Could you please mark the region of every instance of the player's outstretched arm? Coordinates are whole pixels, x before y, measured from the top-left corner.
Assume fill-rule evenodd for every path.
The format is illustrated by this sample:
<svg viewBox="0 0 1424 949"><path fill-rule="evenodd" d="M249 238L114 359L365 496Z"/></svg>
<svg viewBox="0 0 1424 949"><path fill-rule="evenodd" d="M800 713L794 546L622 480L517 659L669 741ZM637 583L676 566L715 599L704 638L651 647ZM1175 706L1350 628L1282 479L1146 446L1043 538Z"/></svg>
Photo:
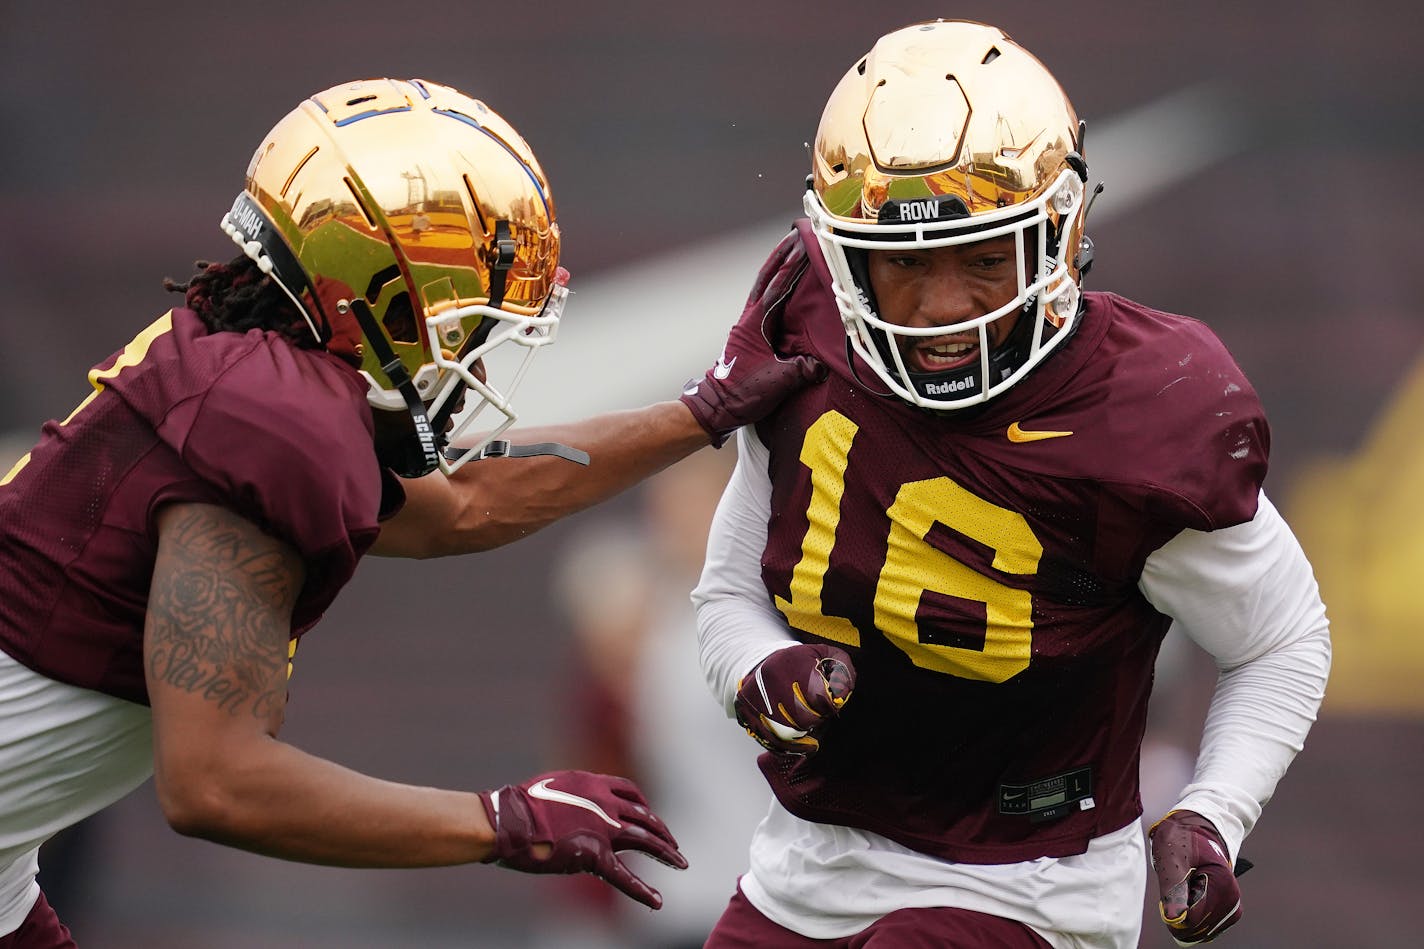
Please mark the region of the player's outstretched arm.
<svg viewBox="0 0 1424 949"><path fill-rule="evenodd" d="M504 436L516 444L555 442L587 453L586 467L556 456L493 457L467 463L448 477L439 472L404 482L407 498L404 508L385 523L371 552L378 555L423 558L488 550L518 540L568 515L612 497L708 444L708 435L683 404L670 400L638 409L608 413L572 423L511 431Z"/></svg>
<svg viewBox="0 0 1424 949"><path fill-rule="evenodd" d="M637 849L673 866L685 866L674 840L629 781L581 772L557 772L530 786L484 794L406 785L374 778L311 755L277 740L285 709L289 619L306 572L293 549L223 507L176 503L159 512L160 538L144 638L145 672L154 721L155 788L166 819L180 833L287 860L350 867L419 867L494 861L535 873L594 872L635 899L656 907L661 900L621 863L616 852ZM502 799L503 811L491 813L490 800Z"/></svg>
<svg viewBox="0 0 1424 949"><path fill-rule="evenodd" d="M588 454L587 467L553 456L487 458L462 465L449 479L438 473L405 482L407 501L404 510L386 522L372 552L384 556L429 557L487 550L522 538L561 518L611 497L710 443L719 448L735 430L766 417L792 393L825 377L825 367L811 356L780 354L782 306L807 266L806 252L794 231L781 242L760 271L743 310L715 363L699 379L688 382L679 399L560 425L510 431L506 437L514 444L560 443Z"/></svg>

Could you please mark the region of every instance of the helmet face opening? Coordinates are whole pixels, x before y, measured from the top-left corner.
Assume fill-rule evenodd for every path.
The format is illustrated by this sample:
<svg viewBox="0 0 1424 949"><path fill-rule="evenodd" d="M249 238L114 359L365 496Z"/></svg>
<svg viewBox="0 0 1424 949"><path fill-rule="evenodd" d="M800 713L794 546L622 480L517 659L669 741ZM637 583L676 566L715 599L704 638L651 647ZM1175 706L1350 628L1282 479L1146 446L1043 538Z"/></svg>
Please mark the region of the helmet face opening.
<svg viewBox="0 0 1424 949"><path fill-rule="evenodd" d="M518 418L510 399L540 348L553 343L569 292L562 281L552 288L543 307L537 310L517 309L507 302L504 308L476 305L427 316L424 326L434 352L433 365L445 380L430 402L430 413L438 431L444 431L445 423L455 417L455 424L445 434L448 442L459 446L459 451L442 453L441 468L450 473L479 455L480 450L503 434ZM455 324L474 317L481 322L460 352L452 353L438 344L453 337ZM496 352L503 358L500 383L490 380L485 360ZM487 425L492 417L495 422L475 439L463 437ZM566 272L560 271L560 280L567 280Z"/></svg>
<svg viewBox="0 0 1424 949"><path fill-rule="evenodd" d="M830 268L836 302L852 348L894 395L923 408L953 411L986 402L1016 383L1073 333L1081 304L1079 264L1086 174L1077 119L1066 97L1043 65L997 29L964 21L933 21L889 33L844 76L827 103L818 131L805 207ZM864 261L871 250L955 248L1012 235L1016 249L1017 293L1003 306L944 326L906 327L882 319ZM912 371L900 344L949 334L968 334L978 338L977 360L940 372ZM998 320L1019 320L1007 334L993 329Z"/></svg>
<svg viewBox="0 0 1424 949"><path fill-rule="evenodd" d="M565 294L559 282L559 231L546 178L529 146L507 122L477 99L428 81L370 79L334 87L308 98L273 128L249 164L246 186L222 227L298 304L323 348L357 366L366 380L374 409L411 412L420 462L403 466L402 475L419 476L438 467L450 472L478 452L444 453L444 446L491 406L499 417L483 441L494 438L518 417L510 400L535 350L553 341ZM481 362L494 347L509 343L523 352L509 381L487 380ZM479 394L456 430L444 431L468 388Z"/></svg>

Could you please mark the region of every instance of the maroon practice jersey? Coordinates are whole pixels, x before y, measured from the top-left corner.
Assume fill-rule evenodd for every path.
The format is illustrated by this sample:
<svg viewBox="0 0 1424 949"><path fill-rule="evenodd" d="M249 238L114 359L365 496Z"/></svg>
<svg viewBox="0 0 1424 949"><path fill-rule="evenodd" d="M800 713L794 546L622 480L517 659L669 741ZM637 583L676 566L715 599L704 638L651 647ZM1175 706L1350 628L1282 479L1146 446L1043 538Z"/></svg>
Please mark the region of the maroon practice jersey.
<svg viewBox="0 0 1424 949"><path fill-rule="evenodd" d="M293 639L315 624L378 534L378 519L396 510L404 497L398 482L377 464L365 383L354 369L323 352L295 348L270 332L208 333L194 313L175 308L88 374L95 391L64 421L45 423L37 446L0 481L0 648L23 664L54 679L146 704L142 643L147 600L157 547L156 513L169 502L201 502L228 507L292 546L306 560L307 576L292 617Z"/></svg>
<svg viewBox="0 0 1424 949"><path fill-rule="evenodd" d="M797 639L835 643L848 651L857 667L857 689L811 758L763 755L762 769L783 806L802 818L872 830L922 852L962 862L996 863L1081 853L1093 837L1118 829L1141 814L1137 767L1155 656L1170 621L1147 602L1137 585L1147 555L1185 528L1208 531L1251 519L1266 470L1269 434L1256 394L1215 335L1198 321L1154 311L1111 294L1089 293L1079 330L1023 382L976 410L934 414L888 394L862 362L851 363L824 261L805 228L801 230L813 262L784 312L790 350L815 352L831 369L827 383L804 389L756 429L770 451L771 513L761 571L767 588Z"/></svg>

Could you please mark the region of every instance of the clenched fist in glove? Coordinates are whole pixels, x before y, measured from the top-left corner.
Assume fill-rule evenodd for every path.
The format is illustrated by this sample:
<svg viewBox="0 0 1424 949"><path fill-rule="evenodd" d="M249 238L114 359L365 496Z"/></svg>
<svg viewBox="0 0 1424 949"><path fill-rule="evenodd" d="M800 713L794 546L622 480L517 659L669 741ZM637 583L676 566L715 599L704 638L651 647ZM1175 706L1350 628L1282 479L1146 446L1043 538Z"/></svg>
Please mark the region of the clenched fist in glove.
<svg viewBox="0 0 1424 949"><path fill-rule="evenodd" d="M1152 863L1159 885L1161 915L1178 945L1190 946L1213 939L1241 918L1241 895L1226 847L1214 825L1198 813L1176 809L1152 826L1150 833ZM1249 861L1239 861L1239 873L1250 867Z"/></svg>
<svg viewBox="0 0 1424 949"><path fill-rule="evenodd" d="M713 445L719 448L736 429L764 418L790 394L808 384L826 377L825 366L810 355L778 355L775 349L781 308L809 263L800 235L793 230L781 241L759 273L740 318L730 332L718 361L700 380L689 380L680 398L709 435Z"/></svg>
<svg viewBox="0 0 1424 949"><path fill-rule="evenodd" d="M480 793L486 814L495 832L495 849L489 859L502 866L529 873L569 874L591 872L637 901L657 910L663 904L660 894L637 877L616 854L620 851L637 850L680 870L688 865L666 825L653 813L638 788L628 779L579 771L555 771L520 784Z"/></svg>
<svg viewBox="0 0 1424 949"><path fill-rule="evenodd" d="M780 649L761 661L739 683L734 706L737 718L750 735L770 751L778 753L808 755L819 749L819 740L816 733L827 721L836 716L849 698L854 687L855 673L849 657L843 650L825 644L800 644Z"/></svg>

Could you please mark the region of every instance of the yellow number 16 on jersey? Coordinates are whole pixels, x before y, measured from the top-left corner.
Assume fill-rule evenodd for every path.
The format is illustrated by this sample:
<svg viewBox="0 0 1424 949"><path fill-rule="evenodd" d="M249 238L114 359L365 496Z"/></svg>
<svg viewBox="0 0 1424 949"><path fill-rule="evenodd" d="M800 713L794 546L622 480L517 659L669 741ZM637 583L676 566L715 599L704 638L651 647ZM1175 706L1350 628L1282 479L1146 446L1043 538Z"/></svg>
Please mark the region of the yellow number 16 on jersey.
<svg viewBox="0 0 1424 949"><path fill-rule="evenodd" d="M902 484L887 512L891 522L884 564L880 572L874 599L874 624L920 668L983 681L1004 682L1028 667L1032 655L1032 595L982 575L930 544L926 538L936 522L994 550L993 567L1007 574L1036 574L1043 547L1022 515L983 500L944 476ZM860 646L860 631L846 618L823 613L822 592L831 554L835 545L848 456L859 426L837 411L829 411L807 429L799 460L810 469L812 486L807 529L789 587L790 599L775 596L775 603L793 627L849 646ZM916 617L919 604L925 591L985 603L986 623L983 650L922 642Z"/></svg>

